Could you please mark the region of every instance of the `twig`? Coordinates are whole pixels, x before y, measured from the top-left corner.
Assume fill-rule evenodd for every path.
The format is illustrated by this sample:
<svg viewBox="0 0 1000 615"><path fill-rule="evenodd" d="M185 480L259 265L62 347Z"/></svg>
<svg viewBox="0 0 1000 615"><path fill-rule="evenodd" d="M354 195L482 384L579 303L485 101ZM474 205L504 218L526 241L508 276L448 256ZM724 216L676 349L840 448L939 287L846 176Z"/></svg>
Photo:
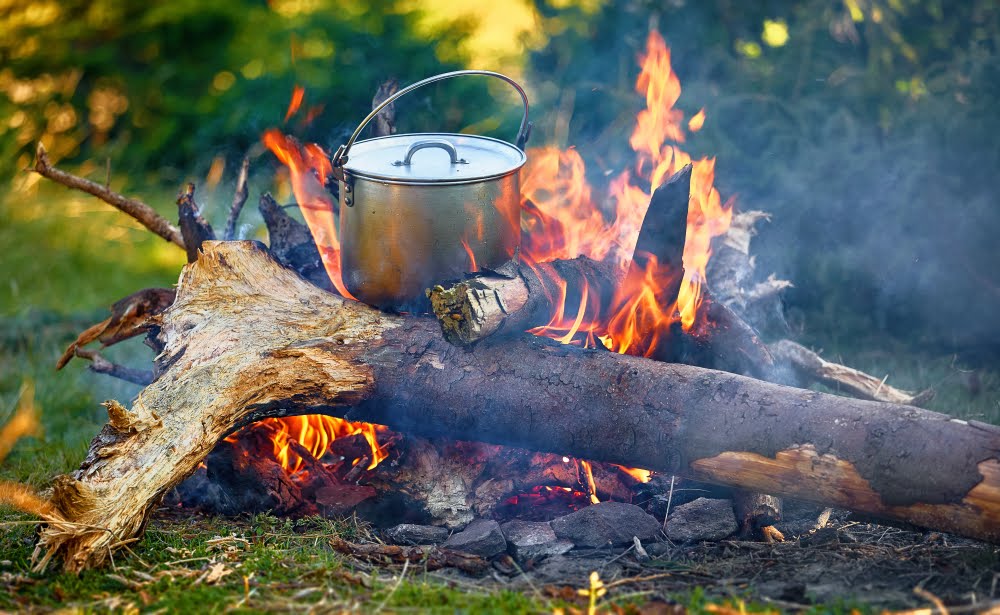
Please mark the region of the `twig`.
<svg viewBox="0 0 1000 615"><path fill-rule="evenodd" d="M410 561L408 559L404 561L402 570L395 584L385 598L374 611L376 613L381 612L394 594L398 589L406 575Z"/></svg>
<svg viewBox="0 0 1000 615"><path fill-rule="evenodd" d="M43 144L39 143L34 164L32 170L40 175L67 187L82 191L97 197L130 216L155 234L180 247L185 247L180 230L148 205L138 200L124 196L94 182L52 167Z"/></svg>
<svg viewBox="0 0 1000 615"><path fill-rule="evenodd" d="M239 173L233 200L224 231L223 237L226 241L235 239L235 227L242 209L248 198L247 180L248 176L249 161L249 157L245 157L242 162Z"/></svg>
<svg viewBox="0 0 1000 615"><path fill-rule="evenodd" d="M148 370L140 370L119 365L111 362L104 358L96 351L92 351L77 347L73 352L76 357L83 358L91 361L90 370L94 372L107 375L139 385L145 386L151 384L154 380L154 375L152 371Z"/></svg>
<svg viewBox="0 0 1000 615"><path fill-rule="evenodd" d="M395 104L390 104L378 114L372 124L371 131L371 137L378 137L390 135L396 133L396 113ZM373 98L372 107L374 108L381 104L399 90L399 81L393 78L381 83Z"/></svg>
<svg viewBox="0 0 1000 615"><path fill-rule="evenodd" d="M671 478L665 514L663 524L663 531L666 532L667 521L668 519L673 495L676 476L672 475Z"/></svg>

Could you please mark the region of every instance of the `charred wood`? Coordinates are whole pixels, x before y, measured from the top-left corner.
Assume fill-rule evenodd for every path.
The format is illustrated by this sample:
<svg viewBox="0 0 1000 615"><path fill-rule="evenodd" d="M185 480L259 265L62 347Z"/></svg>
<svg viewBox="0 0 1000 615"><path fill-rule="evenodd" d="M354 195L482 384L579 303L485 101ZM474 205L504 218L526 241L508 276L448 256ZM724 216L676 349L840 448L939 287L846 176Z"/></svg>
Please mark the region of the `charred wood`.
<svg viewBox="0 0 1000 615"><path fill-rule="evenodd" d="M298 273L318 287L332 291L333 286L325 269L319 252L307 226L289 215L274 199L269 193L263 193L259 201L259 209L268 230L270 251L280 263Z"/></svg>
<svg viewBox="0 0 1000 615"><path fill-rule="evenodd" d="M433 313L437 316L446 340L457 345L468 345L490 336L518 335L531 328L544 325L550 321L554 301L559 299L565 283L567 297L578 297L585 286L602 293L601 304L608 303L623 274L620 268L608 261L600 262L582 256L571 260L558 260L534 265L516 264L512 261L495 271L481 272L449 287L436 286L428 291Z"/></svg>
<svg viewBox="0 0 1000 615"><path fill-rule="evenodd" d="M204 219L194 198L195 187L194 183L188 183L178 196L177 202L181 233L183 238L189 264L197 259L203 242L215 239L215 234L210 224Z"/></svg>

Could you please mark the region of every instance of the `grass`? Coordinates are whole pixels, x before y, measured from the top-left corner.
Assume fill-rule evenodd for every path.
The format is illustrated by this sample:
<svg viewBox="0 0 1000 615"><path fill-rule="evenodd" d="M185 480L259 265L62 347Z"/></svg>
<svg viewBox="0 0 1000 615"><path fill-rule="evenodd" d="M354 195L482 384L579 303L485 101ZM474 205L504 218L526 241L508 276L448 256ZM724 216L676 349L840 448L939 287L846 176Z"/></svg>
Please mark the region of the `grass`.
<svg viewBox="0 0 1000 615"><path fill-rule="evenodd" d="M0 591L0 610L51 610L71 606L82 611L177 611L181 612L349 610L515 612L537 612L585 605L585 598L498 589L455 578L447 581L413 565L401 580L401 567L362 565L331 550L326 538L335 535L350 539L369 532L359 522L317 519L285 520L263 515L238 520L185 514L158 514L142 540L116 558L114 567L71 576L54 569L40 575L29 571L36 527L29 516L0 507L0 578L6 591ZM94 200L42 185L0 203L0 240L5 247L2 265L5 282L0 283L0 425L13 413L22 382L33 380L45 435L22 440L0 467L0 478L44 488L53 476L76 468L107 416L98 403L109 398L128 401L140 388L90 373L76 360L60 373L53 371L56 358L81 329L106 317L105 307L141 287L173 285L183 262L182 253ZM888 378L897 387L916 389L932 386L939 392L932 407L962 417L1000 423L1000 374L990 370L977 371L979 395L971 395L970 374L951 357L920 357L897 347L865 342L856 348L826 349L825 355ZM108 358L135 364L152 359L151 352L136 339L106 351ZM720 604L697 589L668 597L695 612L718 612ZM617 604L627 612L651 598L647 594L633 595L624 586L602 598L602 605ZM847 613L858 606L846 603L818 606L816 612ZM760 611L766 607L731 598L732 607Z"/></svg>

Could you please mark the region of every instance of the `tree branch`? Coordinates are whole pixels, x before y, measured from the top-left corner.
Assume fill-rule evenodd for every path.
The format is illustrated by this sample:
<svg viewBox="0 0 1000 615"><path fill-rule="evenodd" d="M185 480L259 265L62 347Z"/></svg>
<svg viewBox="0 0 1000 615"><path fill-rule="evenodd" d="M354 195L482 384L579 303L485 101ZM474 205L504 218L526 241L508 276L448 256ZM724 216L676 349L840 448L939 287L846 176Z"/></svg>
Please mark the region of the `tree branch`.
<svg viewBox="0 0 1000 615"><path fill-rule="evenodd" d="M40 175L67 187L82 191L95 196L130 216L155 234L183 249L185 245L180 230L148 205L138 200L121 195L97 183L58 169L52 166L43 145L39 143L34 164L32 170Z"/></svg>

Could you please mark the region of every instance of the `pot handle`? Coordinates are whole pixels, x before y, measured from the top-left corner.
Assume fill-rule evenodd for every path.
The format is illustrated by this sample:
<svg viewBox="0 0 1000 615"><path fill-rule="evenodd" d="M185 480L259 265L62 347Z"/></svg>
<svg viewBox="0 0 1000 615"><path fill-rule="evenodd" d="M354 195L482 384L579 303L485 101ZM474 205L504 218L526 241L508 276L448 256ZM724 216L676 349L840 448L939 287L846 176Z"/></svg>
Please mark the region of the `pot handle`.
<svg viewBox="0 0 1000 615"><path fill-rule="evenodd" d="M414 142L408 149L403 160L398 160L392 163L393 166L410 166L414 153L422 149L433 148L438 148L446 151L449 155L451 164L469 164L465 159L459 159L456 147L451 143L442 139L433 139Z"/></svg>
<svg viewBox="0 0 1000 615"><path fill-rule="evenodd" d="M427 78L412 84L400 90L373 109L369 115L362 121L348 140L346 144L340 146L332 158L333 173L343 181L342 167L348 160L349 151L367 124L373 119L386 107L402 96L420 87L439 81L459 76L472 75L481 75L494 77L504 80L517 90L523 102L524 110L515 145L522 151L531 131L532 123L528 121L529 104L526 94L522 87L512 79L498 72L479 70L460 70L441 74Z"/></svg>

